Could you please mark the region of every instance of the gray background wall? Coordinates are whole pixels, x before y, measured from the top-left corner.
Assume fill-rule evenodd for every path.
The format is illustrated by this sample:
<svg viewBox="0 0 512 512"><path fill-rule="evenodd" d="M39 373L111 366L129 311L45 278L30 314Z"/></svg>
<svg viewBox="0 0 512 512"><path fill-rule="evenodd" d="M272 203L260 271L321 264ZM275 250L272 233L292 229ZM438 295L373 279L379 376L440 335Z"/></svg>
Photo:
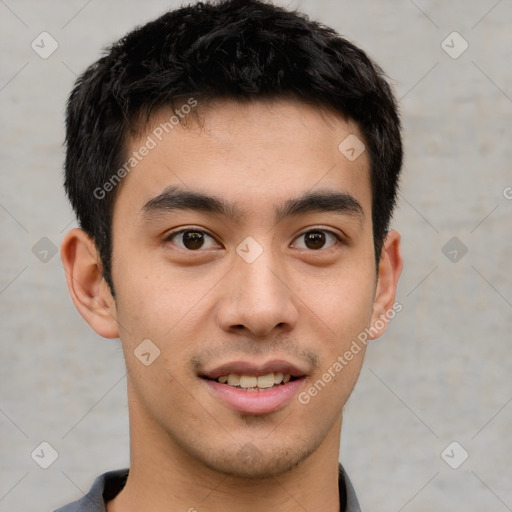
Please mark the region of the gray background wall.
<svg viewBox="0 0 512 512"><path fill-rule="evenodd" d="M433 0L360 1L296 0L288 3L331 25L368 52L387 72L401 101L407 153L399 205L393 226L402 232L405 267L397 297L404 307L384 337L371 345L359 383L346 408L341 457L357 490L364 511L512 511L512 378L512 278L509 270L512 259L512 128L512 2L508 0L437 1ZM78 73L99 56L101 48L137 24L151 19L179 2L168 1L0 0L0 32L2 63L0 71L1 144L0 201L0 304L2 336L0 394L0 511L23 512L49 510L82 496L98 473L128 465L128 430L124 367L119 341L102 340L87 327L70 302L59 256L54 253L66 230L75 225L61 185L64 102ZM55 52L45 60L31 48L31 42L45 30L59 43ZM58 459L46 470L34 462L44 440L58 451ZM455 30L470 44L463 54L464 41L455 35L442 42ZM456 469L463 459L465 449L470 457ZM52 47L46 38L44 52Z"/></svg>

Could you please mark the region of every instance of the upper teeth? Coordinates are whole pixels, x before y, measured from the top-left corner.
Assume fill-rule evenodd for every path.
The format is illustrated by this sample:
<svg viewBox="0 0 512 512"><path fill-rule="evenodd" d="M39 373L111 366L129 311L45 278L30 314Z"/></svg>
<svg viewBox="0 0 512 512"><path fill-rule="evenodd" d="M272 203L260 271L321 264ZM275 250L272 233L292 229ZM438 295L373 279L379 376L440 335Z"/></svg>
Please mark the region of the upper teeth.
<svg viewBox="0 0 512 512"><path fill-rule="evenodd" d="M286 383L290 381L291 375L285 375L281 373L271 373L266 375L255 377L257 376L246 375L230 374L219 377L217 381L221 383L226 383L231 386L245 388L243 389L258 388L269 388L282 383Z"/></svg>

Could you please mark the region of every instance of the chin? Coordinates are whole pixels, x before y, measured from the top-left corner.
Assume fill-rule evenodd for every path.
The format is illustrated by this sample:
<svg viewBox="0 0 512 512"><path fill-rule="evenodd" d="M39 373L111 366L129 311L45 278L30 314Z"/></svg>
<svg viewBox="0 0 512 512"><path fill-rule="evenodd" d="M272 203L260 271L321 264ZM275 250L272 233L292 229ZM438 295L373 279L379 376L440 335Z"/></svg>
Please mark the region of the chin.
<svg viewBox="0 0 512 512"><path fill-rule="evenodd" d="M277 450L273 447L262 448L260 449L254 444L248 441L240 450L224 452L215 454L211 452L206 459L200 460L204 465L217 472L232 477L237 478L257 480L272 478L282 475L294 469L310 455L314 450L313 446L309 451L303 448L297 448L282 446Z"/></svg>

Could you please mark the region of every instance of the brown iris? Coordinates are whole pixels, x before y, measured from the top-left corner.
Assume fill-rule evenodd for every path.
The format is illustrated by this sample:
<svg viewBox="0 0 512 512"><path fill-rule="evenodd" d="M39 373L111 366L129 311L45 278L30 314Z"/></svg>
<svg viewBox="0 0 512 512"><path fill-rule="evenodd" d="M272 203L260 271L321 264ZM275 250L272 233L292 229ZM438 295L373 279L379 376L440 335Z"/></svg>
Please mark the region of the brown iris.
<svg viewBox="0 0 512 512"><path fill-rule="evenodd" d="M198 249L202 247L204 243L204 234L200 232L194 231L186 231L182 233L183 239L183 245L188 249L193 250Z"/></svg>
<svg viewBox="0 0 512 512"><path fill-rule="evenodd" d="M325 233L321 231L310 231L304 235L305 245L310 249L320 249L325 245L326 239Z"/></svg>

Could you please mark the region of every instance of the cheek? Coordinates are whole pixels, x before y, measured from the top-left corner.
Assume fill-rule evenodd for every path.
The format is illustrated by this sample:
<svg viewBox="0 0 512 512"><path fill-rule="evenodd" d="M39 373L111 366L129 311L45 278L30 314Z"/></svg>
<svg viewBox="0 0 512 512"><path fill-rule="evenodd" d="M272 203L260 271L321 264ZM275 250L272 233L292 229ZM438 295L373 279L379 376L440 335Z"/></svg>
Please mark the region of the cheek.
<svg viewBox="0 0 512 512"><path fill-rule="evenodd" d="M128 266L119 263L115 281L117 300L117 315L121 337L126 348L132 350L144 339L151 339L162 352L162 361L168 352L183 354L184 348L190 345L190 337L205 323L200 317L204 312L208 294L215 284L214 276L190 276L187 271L173 271L167 266L141 260L136 271L129 271Z"/></svg>
<svg viewBox="0 0 512 512"><path fill-rule="evenodd" d="M305 408L312 418L328 414L333 418L340 414L357 381L363 362L367 344L361 342L359 336L370 326L373 302L373 281L369 278L366 283L358 279L358 286L343 286L335 282L325 286L317 299L312 301L313 309L320 319L321 331L317 331L315 345L320 357L320 363L317 370L312 376L304 390L299 396L299 402L307 407Z"/></svg>
<svg viewBox="0 0 512 512"><path fill-rule="evenodd" d="M319 322L323 324L327 332L338 340L347 341L347 337L355 335L369 326L372 314L375 289L375 276L372 265L360 266L343 266L336 272L330 272L321 279L315 278L306 281L301 287L300 296Z"/></svg>
<svg viewBox="0 0 512 512"><path fill-rule="evenodd" d="M375 278L371 265L367 265L364 270L360 267L345 268L324 282L315 297L311 297L309 303L316 314L321 331L316 330L316 345L320 358L320 364L303 396L304 403L314 400L319 411L329 403L336 403L340 406L331 412L337 414L351 393L359 375L367 346L360 342L360 336L370 325L373 307L373 301L375 286Z"/></svg>

